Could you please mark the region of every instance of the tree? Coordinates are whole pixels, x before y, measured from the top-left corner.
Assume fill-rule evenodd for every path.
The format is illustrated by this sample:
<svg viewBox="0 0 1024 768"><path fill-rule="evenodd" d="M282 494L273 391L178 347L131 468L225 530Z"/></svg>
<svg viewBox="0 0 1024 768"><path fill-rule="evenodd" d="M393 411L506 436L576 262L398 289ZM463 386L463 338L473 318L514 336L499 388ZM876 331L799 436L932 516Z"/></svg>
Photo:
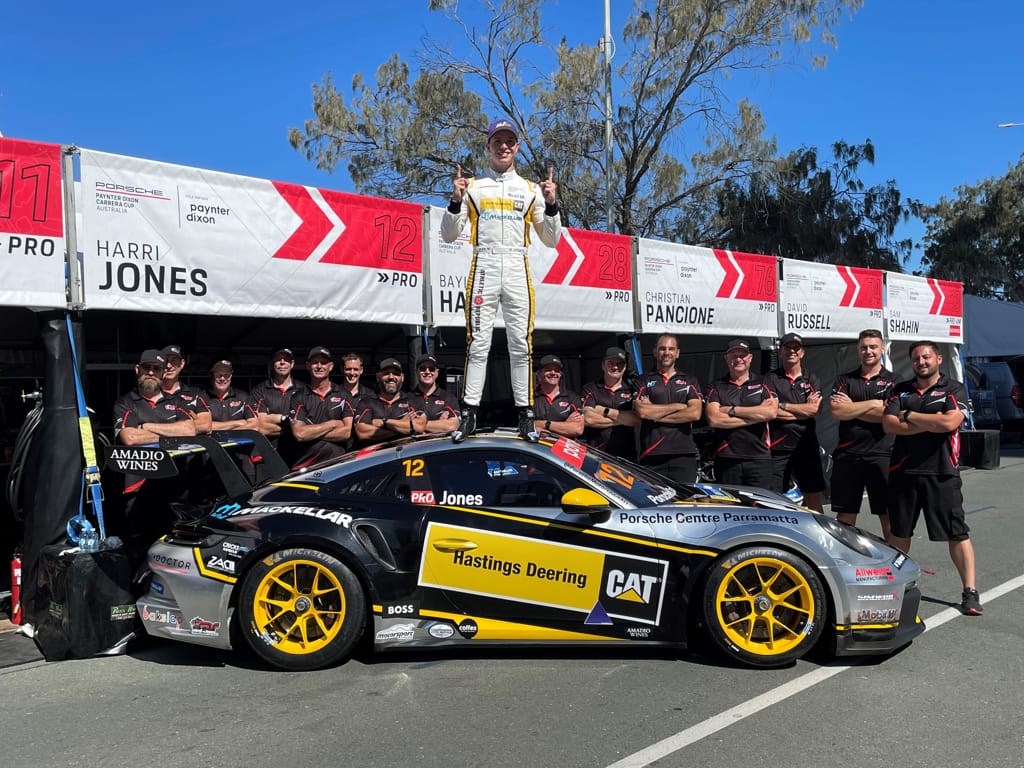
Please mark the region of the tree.
<svg viewBox="0 0 1024 768"><path fill-rule="evenodd" d="M605 229L604 85L601 45L548 43L541 21L541 7L557 12L559 6L539 0L479 0L488 21L478 28L461 16L459 0L430 0L429 10L442 13L463 32L465 46L460 50L428 38L420 52L417 78L410 84L410 67L396 55L381 65L372 84L356 74L347 104L328 73L313 89L313 118L289 133L290 143L321 169L332 173L342 159L359 193L390 197L434 199L449 194L455 162L471 171L483 160L483 129L490 116L509 116L524 129L518 167L526 177L539 178L554 164L567 224L590 229ZM727 86L732 76L779 66L815 34L826 44L835 43L831 30L845 12L858 10L863 0L637 0L622 30L614 77L618 85L614 123L614 228L623 234L702 241L690 212L704 209L716 185L750 175L775 153L774 142L763 137L763 121L756 105L745 99L731 100Z"/></svg>
<svg viewBox="0 0 1024 768"><path fill-rule="evenodd" d="M717 189L718 208L707 241L734 250L770 254L800 260L901 271L912 250L912 240L895 238L895 229L899 223L919 214L919 202L903 199L893 180L867 188L859 176L860 163L874 163L874 148L869 139L864 144L852 145L840 140L832 146L832 161L819 164L817 149L802 148L780 159L742 184L731 180Z"/></svg>
<svg viewBox="0 0 1024 768"><path fill-rule="evenodd" d="M957 197L953 199L942 197L937 204L922 209L926 227L922 268L928 276L963 282L965 292L985 297L1000 298L1016 302L1024 301L1024 154L1004 176L988 178L975 185L962 185L956 189Z"/></svg>

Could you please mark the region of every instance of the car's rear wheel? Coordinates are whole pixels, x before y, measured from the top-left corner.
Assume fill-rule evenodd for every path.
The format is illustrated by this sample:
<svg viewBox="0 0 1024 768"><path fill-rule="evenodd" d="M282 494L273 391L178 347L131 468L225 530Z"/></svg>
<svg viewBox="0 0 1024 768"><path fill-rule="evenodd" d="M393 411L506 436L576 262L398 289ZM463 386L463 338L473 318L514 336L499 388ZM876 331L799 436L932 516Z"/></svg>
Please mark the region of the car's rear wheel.
<svg viewBox="0 0 1024 768"><path fill-rule="evenodd" d="M363 632L367 614L365 597L358 579L345 564L330 554L314 549L294 548L277 551L265 557L248 571L242 583L238 604L240 628L253 651L270 664L289 670L315 670L338 663L348 657Z"/></svg>
<svg viewBox="0 0 1024 768"><path fill-rule="evenodd" d="M820 578L811 566L793 553L772 547L751 547L735 551L720 559L711 570L705 583L703 607L706 630L714 645L728 656L744 664L759 667L775 667L790 664L811 650L823 631L826 612L826 597Z"/></svg>

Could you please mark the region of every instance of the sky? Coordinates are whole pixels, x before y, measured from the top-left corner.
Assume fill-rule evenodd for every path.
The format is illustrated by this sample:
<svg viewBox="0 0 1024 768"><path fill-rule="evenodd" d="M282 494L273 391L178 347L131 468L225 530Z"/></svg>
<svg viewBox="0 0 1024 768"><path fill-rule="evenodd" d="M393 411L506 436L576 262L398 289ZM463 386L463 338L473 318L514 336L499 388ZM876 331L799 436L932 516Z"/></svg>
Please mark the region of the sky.
<svg viewBox="0 0 1024 768"><path fill-rule="evenodd" d="M0 0L4 22L0 56L0 132L7 137L66 144L113 153L269 179L353 192L343 163L333 175L319 171L287 142L288 129L312 118L312 87L329 71L344 92L356 72L369 78L393 52L410 62L424 34L456 40L457 32L421 0L340 1L292 6L260 0L186 0L161 4L96 1L90 4L53 0L44 4ZM1024 122L1024 4L1017 0L866 0L864 7L834 28L838 41L824 69L813 69L806 60L751 79L742 94L761 106L769 135L775 135L781 152L808 145L827 158L834 141L874 142L877 162L860 175L869 185L893 179L903 194L929 204L955 193L956 186L1003 174L1024 153L1024 126L999 129L997 123ZM551 0L543 20L555 39L596 43L604 31L604 0ZM633 0L611 0L612 35L616 38ZM899 234L919 242L925 231L918 222L902 228Z"/></svg>

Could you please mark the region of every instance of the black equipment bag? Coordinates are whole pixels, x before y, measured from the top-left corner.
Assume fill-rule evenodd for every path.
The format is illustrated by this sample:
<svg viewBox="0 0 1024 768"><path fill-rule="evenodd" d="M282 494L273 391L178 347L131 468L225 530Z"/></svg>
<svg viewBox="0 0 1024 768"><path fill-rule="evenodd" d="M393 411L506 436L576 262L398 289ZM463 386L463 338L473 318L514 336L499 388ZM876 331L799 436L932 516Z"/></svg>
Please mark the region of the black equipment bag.
<svg viewBox="0 0 1024 768"><path fill-rule="evenodd" d="M131 591L131 569L129 557L123 549L102 550L94 553L60 553L67 545L52 545L42 547L37 575L35 642L47 661L90 657L105 653L122 653L136 626L136 610Z"/></svg>

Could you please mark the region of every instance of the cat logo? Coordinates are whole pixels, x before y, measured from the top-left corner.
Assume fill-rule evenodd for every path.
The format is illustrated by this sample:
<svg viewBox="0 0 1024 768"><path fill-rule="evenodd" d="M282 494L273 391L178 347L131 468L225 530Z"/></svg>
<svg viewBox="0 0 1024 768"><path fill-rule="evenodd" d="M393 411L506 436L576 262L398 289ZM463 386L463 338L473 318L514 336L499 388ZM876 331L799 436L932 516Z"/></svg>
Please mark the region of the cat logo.
<svg viewBox="0 0 1024 768"><path fill-rule="evenodd" d="M601 585L601 603L611 618L625 619L653 625L659 624L666 583L668 563L664 561L638 557L631 557L609 553L605 557Z"/></svg>
<svg viewBox="0 0 1024 768"><path fill-rule="evenodd" d="M653 588L659 580L658 576L633 573L628 573L617 569L613 569L608 572L606 584L606 593L609 597L648 605L651 601Z"/></svg>

